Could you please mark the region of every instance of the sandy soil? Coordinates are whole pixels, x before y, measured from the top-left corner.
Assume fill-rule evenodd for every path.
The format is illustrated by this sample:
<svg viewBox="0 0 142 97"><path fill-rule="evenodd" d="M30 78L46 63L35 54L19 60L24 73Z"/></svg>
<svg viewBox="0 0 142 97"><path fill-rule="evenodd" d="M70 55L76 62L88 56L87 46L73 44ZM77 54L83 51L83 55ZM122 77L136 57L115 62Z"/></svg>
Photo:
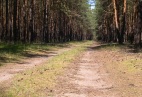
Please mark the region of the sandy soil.
<svg viewBox="0 0 142 97"><path fill-rule="evenodd" d="M23 59L23 61L15 63L10 63L4 66L1 66L0 69L0 83L10 80L11 78L17 74L26 70L32 68L36 66L41 65L46 62L54 56L56 56L61 53L65 51L70 50L70 48L62 48L64 49L60 49L57 51L50 51L45 53L45 52L42 54L35 56L29 57L25 59Z"/></svg>
<svg viewBox="0 0 142 97"><path fill-rule="evenodd" d="M53 97L142 97L142 68L142 63L136 64L136 68L141 68L138 72L128 72L127 68L123 68L122 62L123 64L126 60L130 60L131 57L137 60L142 58L142 54L140 53L128 53L125 48L125 52L121 49L119 50L104 49L100 48L105 46L97 43L93 43L95 44L90 47L88 47L88 49L83 53L78 56L75 61L70 64L66 69L65 67L65 71L63 75L59 76L56 87L53 90ZM51 52L46 55L38 57L28 59L20 64L21 63L17 63L13 65L8 65L0 68L0 82L2 82L8 80L14 76L16 74L25 70L41 64L45 62L50 58L59 54L67 50L71 49L72 48L69 48L61 50L55 52Z"/></svg>
<svg viewBox="0 0 142 97"><path fill-rule="evenodd" d="M106 69L105 69L104 65L100 64L97 63L94 57L95 52L93 50L89 49L83 53L77 60L77 61L73 64L67 69L67 73L59 78L59 85L57 86L56 95L55 97L118 97L117 94L117 92L111 92L111 89L113 89L113 83L109 78L109 74L108 74Z"/></svg>
<svg viewBox="0 0 142 97"><path fill-rule="evenodd" d="M58 82L58 83L55 90L55 95L52 97L142 97L142 78L141 73L142 75L142 68L140 72L139 70L142 66L142 63L135 64L137 65L132 68L138 68L135 72L131 71L130 73L129 69L129 65L128 68L124 68L122 63L126 63L124 62L128 60L135 59L137 62L137 60L142 58L142 54L138 53L128 52L129 49L125 48L116 49L110 48L109 47L109 46L96 43L92 46L88 48L85 52L78 57L75 62L70 65L66 70L64 75L59 77ZM108 47L108 48L104 48L104 47Z"/></svg>

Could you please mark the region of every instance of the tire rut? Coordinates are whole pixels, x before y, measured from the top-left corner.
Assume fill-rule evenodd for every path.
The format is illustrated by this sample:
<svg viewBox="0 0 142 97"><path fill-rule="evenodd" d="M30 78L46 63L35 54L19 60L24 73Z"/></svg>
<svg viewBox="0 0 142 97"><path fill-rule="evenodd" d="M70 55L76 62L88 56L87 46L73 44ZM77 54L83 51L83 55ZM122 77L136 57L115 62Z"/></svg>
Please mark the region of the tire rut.
<svg viewBox="0 0 142 97"><path fill-rule="evenodd" d="M57 91L56 97L117 97L116 94L117 93L112 93L110 92L113 87L113 85L111 81L109 79L109 75L102 64L100 64L96 63L95 59L93 55L95 54L95 51L88 49L88 50L84 52L82 56L73 64L75 65L69 68L70 70L70 72L65 76L60 79L63 82L60 82L60 85Z"/></svg>

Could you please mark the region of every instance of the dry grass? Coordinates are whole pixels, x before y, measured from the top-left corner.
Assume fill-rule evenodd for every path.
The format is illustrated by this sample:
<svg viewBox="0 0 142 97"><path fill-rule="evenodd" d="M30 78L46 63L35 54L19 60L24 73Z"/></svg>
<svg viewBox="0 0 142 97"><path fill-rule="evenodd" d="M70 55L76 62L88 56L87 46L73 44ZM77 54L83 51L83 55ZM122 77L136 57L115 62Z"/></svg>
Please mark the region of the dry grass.
<svg viewBox="0 0 142 97"><path fill-rule="evenodd" d="M37 67L19 74L15 77L11 83L10 88L6 89L1 96L4 97L52 97L54 89L56 84L56 80L58 76L62 74L64 70L77 56L80 53L87 47L85 46L92 44L92 42L77 42L68 44L75 47L69 51L67 51L57 56L56 56L41 66Z"/></svg>
<svg viewBox="0 0 142 97"><path fill-rule="evenodd" d="M95 56L97 62L105 65L105 66L107 70L110 75L110 79L113 79L114 85L112 90L110 91L114 92L114 91L118 93L118 97L142 97L142 63L141 57L142 59L142 54L141 52L137 53L129 52L129 48L127 46L123 45L124 46L116 45L106 45L105 47L103 46L98 49L93 49L96 51Z"/></svg>

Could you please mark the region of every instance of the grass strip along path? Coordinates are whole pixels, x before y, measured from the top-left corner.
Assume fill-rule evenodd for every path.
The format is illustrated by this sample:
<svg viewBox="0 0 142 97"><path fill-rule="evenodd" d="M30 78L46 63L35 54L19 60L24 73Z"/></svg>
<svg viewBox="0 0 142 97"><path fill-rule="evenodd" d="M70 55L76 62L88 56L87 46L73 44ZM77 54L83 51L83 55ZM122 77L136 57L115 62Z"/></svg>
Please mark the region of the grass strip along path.
<svg viewBox="0 0 142 97"><path fill-rule="evenodd" d="M140 50L139 52L135 52L135 49L131 48L127 45L111 44L102 44L97 46L96 46L91 49L94 50L94 55L95 61L99 64L103 64L104 66L104 67L109 75L110 82L111 81L112 81L113 87L109 89L110 93L115 93L118 95L112 97L142 97L142 59L141 61L142 56L142 52ZM112 96L107 96L110 97Z"/></svg>
<svg viewBox="0 0 142 97"><path fill-rule="evenodd" d="M29 70L27 70L21 73L16 75L12 80L10 83L10 87L0 91L1 92L0 95L2 97L45 97L50 96L52 97L52 92L55 90L53 90L56 84L56 80L58 76L62 74L64 70L64 68L68 67L68 66L79 54L80 53L85 50L87 46L92 44L92 42L77 42L73 43L69 43L72 47L70 50L66 51L56 56L55 56L43 64L33 68ZM2 86L1 84L0 86Z"/></svg>

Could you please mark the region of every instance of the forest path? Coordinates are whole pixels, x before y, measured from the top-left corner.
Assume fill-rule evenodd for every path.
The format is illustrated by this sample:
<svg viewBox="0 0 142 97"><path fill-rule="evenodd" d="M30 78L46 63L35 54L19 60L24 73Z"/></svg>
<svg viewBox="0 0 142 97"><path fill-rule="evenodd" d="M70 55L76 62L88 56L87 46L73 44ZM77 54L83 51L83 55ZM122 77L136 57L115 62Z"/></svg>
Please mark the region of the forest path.
<svg viewBox="0 0 142 97"><path fill-rule="evenodd" d="M62 49L51 51L44 52L42 55L38 55L32 56L21 61L16 63L11 63L7 65L0 67L0 83L4 83L2 82L7 81L13 77L17 74L26 70L29 69L36 67L36 66L44 64L46 62L53 57L58 55L62 53L71 49L72 48L62 48Z"/></svg>
<svg viewBox="0 0 142 97"><path fill-rule="evenodd" d="M67 73L59 78L59 86L57 86L56 95L55 97L117 97L115 92L114 94L114 91L112 94L111 89L113 88L113 84L110 79L107 70L106 70L104 65L100 64L97 63L94 56L98 51L95 51L90 48L95 47L97 47L93 45L92 47L88 47L88 49L72 64L67 71Z"/></svg>

